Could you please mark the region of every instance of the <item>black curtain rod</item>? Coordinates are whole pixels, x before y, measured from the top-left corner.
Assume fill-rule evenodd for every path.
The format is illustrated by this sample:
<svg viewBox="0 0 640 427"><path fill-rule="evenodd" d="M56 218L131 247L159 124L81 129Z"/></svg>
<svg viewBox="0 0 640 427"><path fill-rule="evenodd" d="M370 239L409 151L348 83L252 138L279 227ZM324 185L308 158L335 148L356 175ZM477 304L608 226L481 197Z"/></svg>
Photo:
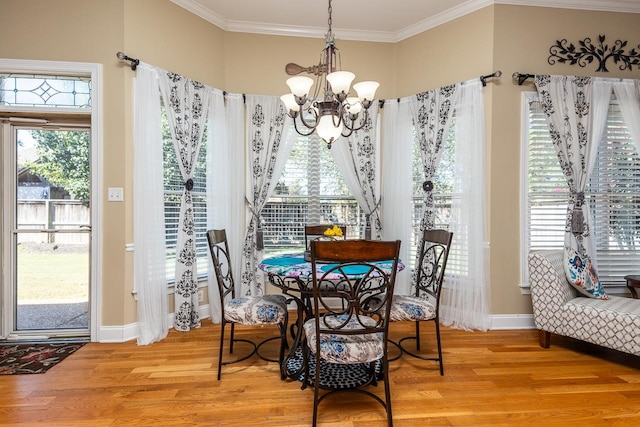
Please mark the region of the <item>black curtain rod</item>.
<svg viewBox="0 0 640 427"><path fill-rule="evenodd" d="M479 79L481 80L483 87L485 87L488 80L492 78L497 78L501 77L502 73L499 69L493 73L486 75L480 76ZM384 107L385 100L379 100L379 107L382 108ZM397 102L399 103L401 99L402 98L397 98Z"/></svg>
<svg viewBox="0 0 640 427"><path fill-rule="evenodd" d="M494 73L482 76L479 77L482 83L483 87L485 87L488 79L501 77L502 73L500 70L498 70L494 72Z"/></svg>
<svg viewBox="0 0 640 427"><path fill-rule="evenodd" d="M116 53L117 58L122 61L126 61L130 62L131 70L135 71L140 62L139 59L132 58L119 51L119 52Z"/></svg>
<svg viewBox="0 0 640 427"><path fill-rule="evenodd" d="M530 78L534 78L536 76L533 74L528 74L516 72L514 72L512 76L513 79L518 80L518 85L522 85L526 80Z"/></svg>

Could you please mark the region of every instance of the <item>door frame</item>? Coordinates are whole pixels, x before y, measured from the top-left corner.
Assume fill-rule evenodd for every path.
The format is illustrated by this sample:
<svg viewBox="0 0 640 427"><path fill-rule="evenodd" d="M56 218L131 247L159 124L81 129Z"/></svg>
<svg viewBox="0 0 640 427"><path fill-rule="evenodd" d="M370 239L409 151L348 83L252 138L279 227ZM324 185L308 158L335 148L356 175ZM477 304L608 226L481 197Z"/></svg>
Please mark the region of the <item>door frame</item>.
<svg viewBox="0 0 640 427"><path fill-rule="evenodd" d="M101 307L102 297L102 198L102 192L103 125L102 102L102 64L96 63L25 60L0 58L0 71L4 72L79 75L90 76L92 84L91 105L91 126L90 130L91 148L91 222L92 226L91 237L90 283L89 295L90 322L89 329L91 342L100 342L100 330L102 315ZM2 242L2 273L0 285L3 303L10 301L13 283L11 261L11 219L3 216L0 220L0 237ZM17 114L45 112L52 110L35 107L26 107L0 106L0 111ZM7 312L3 309L0 321L0 337L5 338L11 332L7 329L12 323ZM0 164L0 169L4 182L13 182L12 172ZM11 203L12 195L0 188L2 207ZM68 110L56 108L56 112L74 113L73 109ZM5 148L3 156L10 154ZM4 133L3 139L10 135Z"/></svg>

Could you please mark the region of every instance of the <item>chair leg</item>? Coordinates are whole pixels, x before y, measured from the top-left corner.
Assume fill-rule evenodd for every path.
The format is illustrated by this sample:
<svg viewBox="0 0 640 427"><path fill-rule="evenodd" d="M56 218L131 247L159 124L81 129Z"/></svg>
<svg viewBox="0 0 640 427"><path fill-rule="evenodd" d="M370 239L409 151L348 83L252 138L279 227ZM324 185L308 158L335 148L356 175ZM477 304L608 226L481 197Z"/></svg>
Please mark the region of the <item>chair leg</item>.
<svg viewBox="0 0 640 427"><path fill-rule="evenodd" d="M306 338L303 338L301 345L302 347L302 358L304 377L302 383L301 390L305 390L309 383L309 362L310 352L307 343ZM318 367L316 367L316 376L318 372Z"/></svg>
<svg viewBox="0 0 640 427"><path fill-rule="evenodd" d="M437 317L435 320L436 337L438 353L438 360L440 367L440 375L443 376L444 374L443 361L441 344L440 331L439 324L439 320Z"/></svg>
<svg viewBox="0 0 640 427"><path fill-rule="evenodd" d="M550 346L550 331L538 330L539 336L539 342L541 347L545 348L549 348Z"/></svg>
<svg viewBox="0 0 640 427"><path fill-rule="evenodd" d="M389 375L388 368L389 370L388 360L383 360L382 372L384 384L385 394L385 410L386 408L388 426L391 427L393 426L392 408L390 387L389 380Z"/></svg>
<svg viewBox="0 0 640 427"><path fill-rule="evenodd" d="M420 344L420 322L418 321L415 322L416 340L416 349L419 353L421 345Z"/></svg>
<svg viewBox="0 0 640 427"><path fill-rule="evenodd" d="M317 423L318 411L319 402L320 376L320 357L317 353L315 354L316 360L316 369L314 381L314 403L313 414L312 427L316 427ZM307 367L307 374L308 372L308 365Z"/></svg>
<svg viewBox="0 0 640 427"><path fill-rule="evenodd" d="M230 330L230 344L229 353L232 354L233 352L234 343L235 339L235 333L234 335L235 329L235 323L231 323Z"/></svg>
<svg viewBox="0 0 640 427"><path fill-rule="evenodd" d="M218 369L217 378L218 382L221 378L222 360L223 357L224 337L225 326L226 324L224 320L224 318L221 323L220 341Z"/></svg>
<svg viewBox="0 0 640 427"><path fill-rule="evenodd" d="M286 366L284 366L284 360L285 352L288 347L287 336L288 314L284 322L278 325L280 331L281 337L281 341L279 358L279 362L281 374L281 380L286 380Z"/></svg>

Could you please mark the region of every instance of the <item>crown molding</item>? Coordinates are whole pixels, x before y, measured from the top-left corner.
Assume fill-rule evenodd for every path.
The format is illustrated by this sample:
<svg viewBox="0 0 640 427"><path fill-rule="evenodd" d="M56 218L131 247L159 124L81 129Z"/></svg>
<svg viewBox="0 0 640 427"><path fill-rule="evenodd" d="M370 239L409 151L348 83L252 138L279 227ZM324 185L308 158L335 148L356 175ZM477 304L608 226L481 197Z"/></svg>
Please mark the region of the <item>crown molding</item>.
<svg viewBox="0 0 640 427"><path fill-rule="evenodd" d="M635 0L492 0L470 0L460 5L452 8L395 32L370 31L335 28L334 32L339 40L345 40L395 43L416 35L488 6L495 4L558 8L629 13L640 13L640 2ZM325 38L326 28L308 27L227 20L209 9L203 7L194 0L170 0L174 3L226 31L286 36L321 38Z"/></svg>
<svg viewBox="0 0 640 427"><path fill-rule="evenodd" d="M224 30L229 31L228 25L228 21L224 18L211 10L202 6L194 0L169 0L173 3L187 10Z"/></svg>
<svg viewBox="0 0 640 427"><path fill-rule="evenodd" d="M398 42L410 37L414 36L423 32L461 17L493 4L494 0L471 0L460 5L449 9L443 12L405 28L395 33L395 38L394 42Z"/></svg>
<svg viewBox="0 0 640 427"><path fill-rule="evenodd" d="M528 6L556 8L613 12L636 13L640 13L640 3L636 0L539 0L494 0L494 4L502 4L524 6Z"/></svg>

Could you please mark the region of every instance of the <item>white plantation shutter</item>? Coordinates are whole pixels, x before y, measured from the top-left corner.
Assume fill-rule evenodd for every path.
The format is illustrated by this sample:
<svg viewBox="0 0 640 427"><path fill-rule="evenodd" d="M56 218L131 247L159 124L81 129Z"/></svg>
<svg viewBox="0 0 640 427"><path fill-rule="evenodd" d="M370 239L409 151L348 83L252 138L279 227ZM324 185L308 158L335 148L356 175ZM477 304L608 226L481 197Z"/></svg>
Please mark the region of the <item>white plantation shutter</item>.
<svg viewBox="0 0 640 427"><path fill-rule="evenodd" d="M618 285L624 283L623 276L639 272L640 266L640 159L627 129L616 101L612 96L605 132L598 148L597 158L586 193L591 210L594 241L596 247L599 279L606 285ZM567 201L569 192L550 138L547 124L536 95L532 95L528 99L526 115L528 129L527 162L528 199L526 217L523 223L527 226L525 251L563 248Z"/></svg>
<svg viewBox="0 0 640 427"><path fill-rule="evenodd" d="M265 254L273 254L289 250L302 250L304 246L304 224L345 224L348 228L347 238L360 238L360 232L364 223L364 216L354 197L349 190L325 143L315 133L307 137L298 135L273 193L263 210ZM343 140L338 140L336 144L347 142Z"/></svg>
<svg viewBox="0 0 640 427"><path fill-rule="evenodd" d="M567 214L567 203L569 191L565 178L560 167L556 151L552 145L547 123L539 102L535 101L529 103L528 177L529 193L526 223L529 227L529 249L533 250L544 249L555 249L564 247L564 233Z"/></svg>

